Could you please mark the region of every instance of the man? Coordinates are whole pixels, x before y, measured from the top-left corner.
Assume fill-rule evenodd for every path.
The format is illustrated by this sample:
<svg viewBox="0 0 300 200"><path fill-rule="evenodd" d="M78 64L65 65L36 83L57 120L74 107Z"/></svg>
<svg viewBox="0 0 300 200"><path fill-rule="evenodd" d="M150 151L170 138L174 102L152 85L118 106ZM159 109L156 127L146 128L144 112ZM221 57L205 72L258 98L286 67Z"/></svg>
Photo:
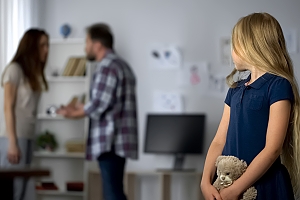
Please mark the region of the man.
<svg viewBox="0 0 300 200"><path fill-rule="evenodd" d="M69 118L78 118L86 116L90 118L89 136L87 142L87 159L92 160L98 160L103 182L104 200L127 200L123 190L123 177L126 158L137 159L137 155L138 147L136 101L135 87L136 83L135 77L131 69L126 62L116 55L113 50L113 36L109 27L105 24L96 24L87 28L86 45L85 49L88 60L97 62L97 66L93 76L90 92L90 101L85 105L78 105L74 108L70 107L63 107L56 112Z"/></svg>

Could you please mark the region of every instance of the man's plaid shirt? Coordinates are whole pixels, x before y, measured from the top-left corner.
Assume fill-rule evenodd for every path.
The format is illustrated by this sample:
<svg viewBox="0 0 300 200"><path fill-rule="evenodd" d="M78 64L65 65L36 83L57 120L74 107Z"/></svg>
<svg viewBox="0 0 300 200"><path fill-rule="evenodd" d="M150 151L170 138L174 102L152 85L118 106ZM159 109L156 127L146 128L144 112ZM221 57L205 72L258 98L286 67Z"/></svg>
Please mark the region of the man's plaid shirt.
<svg viewBox="0 0 300 200"><path fill-rule="evenodd" d="M136 93L135 89L136 81L134 74L128 65L113 52L108 52L104 58L98 63L93 76L90 93L90 102L87 103L84 108L86 115L90 117L90 121L89 134L87 142L87 160L96 160L102 153L109 152L114 148L115 153L121 157L137 159L138 153L138 145L137 116Z"/></svg>

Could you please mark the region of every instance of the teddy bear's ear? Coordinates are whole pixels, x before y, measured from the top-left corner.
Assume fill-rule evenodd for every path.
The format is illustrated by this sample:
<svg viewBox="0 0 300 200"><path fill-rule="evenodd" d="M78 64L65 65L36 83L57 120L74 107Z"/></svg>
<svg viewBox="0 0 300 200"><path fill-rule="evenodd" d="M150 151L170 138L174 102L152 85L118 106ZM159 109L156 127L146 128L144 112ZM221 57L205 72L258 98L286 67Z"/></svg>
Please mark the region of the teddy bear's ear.
<svg viewBox="0 0 300 200"><path fill-rule="evenodd" d="M219 162L227 156L218 156L218 158L216 160L215 166L218 166Z"/></svg>
<svg viewBox="0 0 300 200"><path fill-rule="evenodd" d="M242 160L243 170L245 172L247 167L247 163L246 162Z"/></svg>

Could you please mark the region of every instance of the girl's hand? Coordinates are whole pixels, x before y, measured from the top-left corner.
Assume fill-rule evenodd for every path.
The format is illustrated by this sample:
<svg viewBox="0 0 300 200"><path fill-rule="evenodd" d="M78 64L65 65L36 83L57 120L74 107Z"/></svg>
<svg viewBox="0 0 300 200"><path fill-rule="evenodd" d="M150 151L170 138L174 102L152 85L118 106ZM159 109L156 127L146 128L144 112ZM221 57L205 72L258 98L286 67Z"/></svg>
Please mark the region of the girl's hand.
<svg viewBox="0 0 300 200"><path fill-rule="evenodd" d="M231 185L230 187L220 190L220 193L222 200L238 200L240 195L236 191Z"/></svg>
<svg viewBox="0 0 300 200"><path fill-rule="evenodd" d="M203 195L205 199L206 200L223 200L220 195L216 188L213 185L209 184L201 184L201 188Z"/></svg>
<svg viewBox="0 0 300 200"><path fill-rule="evenodd" d="M17 143L15 142L11 143L10 143L8 148L7 157L8 161L12 164L18 164L21 158L21 153Z"/></svg>

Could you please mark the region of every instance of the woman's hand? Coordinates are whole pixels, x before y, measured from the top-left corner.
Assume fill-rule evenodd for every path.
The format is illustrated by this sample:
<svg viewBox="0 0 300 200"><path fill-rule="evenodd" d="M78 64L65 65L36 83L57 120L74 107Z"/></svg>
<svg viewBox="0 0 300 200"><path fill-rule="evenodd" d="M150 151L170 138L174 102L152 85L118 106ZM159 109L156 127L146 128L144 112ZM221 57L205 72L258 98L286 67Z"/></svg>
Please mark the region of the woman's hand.
<svg viewBox="0 0 300 200"><path fill-rule="evenodd" d="M232 188L233 185L232 185L227 188L220 190L220 193L222 200L238 200L240 195L238 191L237 193L237 188L236 190L233 186Z"/></svg>
<svg viewBox="0 0 300 200"><path fill-rule="evenodd" d="M10 142L8 147L7 156L8 161L12 164L17 164L19 163L21 158L21 154L18 144L15 142Z"/></svg>
<svg viewBox="0 0 300 200"><path fill-rule="evenodd" d="M201 187L202 193L205 199L206 200L225 200L223 199L222 199L217 189L212 185L208 183L206 184L202 184L201 182Z"/></svg>

